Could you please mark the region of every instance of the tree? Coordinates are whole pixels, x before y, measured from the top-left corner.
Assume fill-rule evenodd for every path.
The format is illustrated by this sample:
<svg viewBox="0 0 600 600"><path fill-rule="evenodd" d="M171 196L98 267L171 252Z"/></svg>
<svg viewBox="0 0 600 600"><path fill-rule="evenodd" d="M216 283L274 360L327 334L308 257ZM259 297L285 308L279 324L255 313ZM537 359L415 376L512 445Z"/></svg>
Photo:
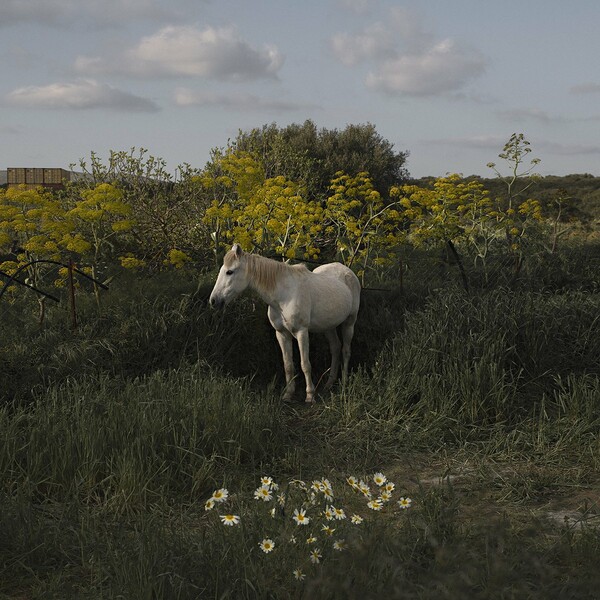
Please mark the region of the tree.
<svg viewBox="0 0 600 600"><path fill-rule="evenodd" d="M407 186L393 191L394 196L403 196L399 203L405 210L406 217L410 220L409 239L415 246L444 244L454 257L460 269L464 287L468 290L468 279L456 245L461 243L475 248L475 259L481 259L484 265L491 242L496 236L495 225L495 215L487 192L480 183L475 181L465 182L460 175L454 174L447 177L436 179L431 189L414 186Z"/></svg>
<svg viewBox="0 0 600 600"><path fill-rule="evenodd" d="M62 206L52 194L42 188L31 189L24 185L0 191L0 248L12 247L15 251L14 260L6 261L0 265L0 269L11 272L30 262L45 259L59 260L65 247L65 236L71 235L71 225L65 221ZM38 284L45 270L44 265L32 264L27 269L28 277L34 286Z"/></svg>
<svg viewBox="0 0 600 600"><path fill-rule="evenodd" d="M131 215L135 225L131 228L129 239L135 242L123 248L124 264L138 265L148 263L154 266L173 265L180 266L183 255L186 261L206 244L199 244L198 228L199 216L206 206L205 194L198 178L199 172L187 164L179 165L174 176L167 171L165 160L149 155L145 148L131 148L130 151L111 151L106 165L92 152L89 164L81 159L79 166L84 175L67 188L67 195L77 200L82 189L92 189L100 183L107 183L118 187L123 192L123 200L131 209ZM176 262L171 261L171 257L177 257Z"/></svg>
<svg viewBox="0 0 600 600"><path fill-rule="evenodd" d="M0 191L0 250L10 248L9 260L4 260L0 265L0 270L12 274L21 269L26 269L28 284L38 287L51 268L48 263L39 261L59 261L65 249L66 238L72 238L72 224L66 220L63 208L58 200L48 191L40 187L31 189L23 185L18 187ZM40 326L43 322L45 314L45 296L38 295Z"/></svg>
<svg viewBox="0 0 600 600"><path fill-rule="evenodd" d="M249 152L258 157L265 167L267 177L283 176L302 184L309 199L326 200L330 183L338 170L354 176L361 172L369 172L374 187L384 198L390 186L402 184L408 176L405 166L407 152L396 152L391 143L378 134L373 124L348 125L344 130L319 128L308 119L303 125L293 124L281 129L275 123L247 132L239 131L237 138L229 145L232 150Z"/></svg>
<svg viewBox="0 0 600 600"><path fill-rule="evenodd" d="M275 123L251 130L247 132L239 131L237 137L230 145L229 150L237 152L248 152L257 158L265 169L265 177L270 178L282 175L291 180L302 182L310 198L317 196L317 190L314 185L315 177L315 170L318 166L315 153L319 142L317 128L311 121L307 121L302 125L292 124L281 130Z"/></svg>
<svg viewBox="0 0 600 600"><path fill-rule="evenodd" d="M378 134L374 125L368 124L348 125L343 131L321 129L321 152L324 159L323 170L328 179L332 179L336 172L341 171L350 175L357 175L362 172L368 172L374 189L378 191L384 199L392 186L401 184L407 179L408 175L404 165L408 156L408 152L395 152L391 143Z"/></svg>
<svg viewBox="0 0 600 600"><path fill-rule="evenodd" d="M534 170L541 161L537 158L531 159L527 165L525 160L532 151L530 147L530 142L526 140L523 133L513 133L501 152L498 156L505 161L508 167L508 175L502 175L495 162L490 162L487 166L493 170L496 174L506 185L507 199L508 209L512 209L516 200L523 197L526 191L533 186L537 178L534 173Z"/></svg>
<svg viewBox="0 0 600 600"><path fill-rule="evenodd" d="M579 221L575 198L569 195L565 189L560 189L552 195L550 199L546 202L545 206L549 221L551 230L551 243L549 249L551 254L556 252L559 238L570 231L574 222Z"/></svg>
<svg viewBox="0 0 600 600"><path fill-rule="evenodd" d="M282 176L266 179L263 184L256 188L243 208L235 213L236 226L233 231L233 238L240 240L244 247L264 253L274 252L287 259L316 259L321 251L316 242L322 229L323 210L318 202L306 200L303 196L303 188L297 183L289 180Z"/></svg>
<svg viewBox="0 0 600 600"><path fill-rule="evenodd" d="M231 240L233 230L236 224L234 211L239 211L247 204L254 189L263 184L266 178L264 166L256 156L249 152L230 149L225 152L214 150L211 159L198 179L209 198L210 203L202 218L202 222L209 227L215 262L215 267L219 265L221 252L226 244Z"/></svg>
<svg viewBox="0 0 600 600"><path fill-rule="evenodd" d="M475 257L484 260L497 237L501 215L492 203L488 192L480 182L472 180L468 182L456 173L435 180L431 189L415 186L405 186L392 194L403 195L402 206L410 212L410 239L417 247L424 244L435 245L451 241L455 243L466 243L472 246L475 251Z"/></svg>
<svg viewBox="0 0 600 600"><path fill-rule="evenodd" d="M517 271L519 270L523 256L522 242L526 237L527 230L542 220L541 207L539 201L526 197L526 193L536 182L538 178L534 171L541 159L535 158L529 159L528 155L532 152L529 141L525 139L523 133L513 133L501 152L498 156L503 159L508 167L508 174L503 176L494 162L487 164L506 185L506 204L503 208L502 213L507 245L517 258Z"/></svg>

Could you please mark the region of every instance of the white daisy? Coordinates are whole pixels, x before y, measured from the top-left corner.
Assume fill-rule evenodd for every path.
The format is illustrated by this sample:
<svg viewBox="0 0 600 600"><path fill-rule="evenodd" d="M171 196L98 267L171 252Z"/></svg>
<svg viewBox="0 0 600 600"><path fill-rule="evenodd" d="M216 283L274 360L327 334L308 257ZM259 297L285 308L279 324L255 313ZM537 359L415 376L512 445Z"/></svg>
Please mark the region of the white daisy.
<svg viewBox="0 0 600 600"><path fill-rule="evenodd" d="M227 515L220 515L223 524L227 526L233 526L239 524L240 520L240 516L234 515L229 514Z"/></svg>
<svg viewBox="0 0 600 600"><path fill-rule="evenodd" d="M310 518L306 516L306 511L302 509L301 508L299 512L298 509L294 509L293 520L299 525L306 525L310 522Z"/></svg>
<svg viewBox="0 0 600 600"><path fill-rule="evenodd" d="M263 539L259 544L259 546L263 552L267 554L271 552L275 547L275 543L270 539Z"/></svg>

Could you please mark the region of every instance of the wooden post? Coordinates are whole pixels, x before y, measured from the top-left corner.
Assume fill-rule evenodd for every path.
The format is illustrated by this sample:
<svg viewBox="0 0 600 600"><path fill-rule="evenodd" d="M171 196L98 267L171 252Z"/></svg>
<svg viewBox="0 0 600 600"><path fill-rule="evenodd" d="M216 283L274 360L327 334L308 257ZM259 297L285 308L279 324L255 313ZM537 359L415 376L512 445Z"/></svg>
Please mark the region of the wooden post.
<svg viewBox="0 0 600 600"><path fill-rule="evenodd" d="M457 251L452 241L448 239L446 240L448 248L450 249L454 257L457 262L461 275L462 280L465 291L469 292L469 288L467 276L462 263L460 256Z"/></svg>
<svg viewBox="0 0 600 600"><path fill-rule="evenodd" d="M68 274L70 297L71 319L71 326L73 330L77 330L77 319L75 297L75 293L73 271L73 263L70 257L68 265Z"/></svg>
<svg viewBox="0 0 600 600"><path fill-rule="evenodd" d="M44 296L38 296L39 312L39 325L40 329L42 329L44 325L45 313L45 305L46 297Z"/></svg>
<svg viewBox="0 0 600 600"><path fill-rule="evenodd" d="M403 282L403 274L404 266L402 257L401 256L400 261L399 277L400 293L402 294L404 293Z"/></svg>

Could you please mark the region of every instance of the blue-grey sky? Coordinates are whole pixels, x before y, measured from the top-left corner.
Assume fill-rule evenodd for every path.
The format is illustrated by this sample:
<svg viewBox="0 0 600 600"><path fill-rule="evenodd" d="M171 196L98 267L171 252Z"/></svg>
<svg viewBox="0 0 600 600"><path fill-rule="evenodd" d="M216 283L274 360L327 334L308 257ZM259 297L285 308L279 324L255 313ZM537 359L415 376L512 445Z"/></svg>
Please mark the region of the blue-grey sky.
<svg viewBox="0 0 600 600"><path fill-rule="evenodd" d="M0 166L67 167L94 152L105 158L109 151L143 147L165 160L173 173L180 162L203 168L212 147L222 147L239 131L275 122L280 126L312 119L319 127L343 129L347 124L370 123L400 151L410 151L407 167L414 177L450 173L492 175L486 163L494 161L512 132L523 132L531 143L540 174L600 173L600 2L592 0L507 0L496 2L466 0L0 0Z"/></svg>

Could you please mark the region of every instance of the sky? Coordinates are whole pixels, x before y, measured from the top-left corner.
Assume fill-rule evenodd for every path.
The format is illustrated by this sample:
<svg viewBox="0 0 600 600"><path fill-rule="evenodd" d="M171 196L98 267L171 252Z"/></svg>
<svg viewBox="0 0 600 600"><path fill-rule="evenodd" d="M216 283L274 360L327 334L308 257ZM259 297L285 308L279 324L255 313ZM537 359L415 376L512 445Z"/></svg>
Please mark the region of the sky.
<svg viewBox="0 0 600 600"><path fill-rule="evenodd" d="M498 155L512 133L525 133L542 176L600 172L600 2L592 0L504 0L500 2L460 0L0 0L0 167L68 167L95 153L105 160L111 150L147 149L149 154L164 159L172 174L183 162L202 169L214 148L222 148L241 131L272 123L282 127L310 119L320 128L343 129L350 124L371 123L396 151L408 151L407 168L412 177L439 176L454 173L494 176L487 163L494 162L504 169Z"/></svg>

